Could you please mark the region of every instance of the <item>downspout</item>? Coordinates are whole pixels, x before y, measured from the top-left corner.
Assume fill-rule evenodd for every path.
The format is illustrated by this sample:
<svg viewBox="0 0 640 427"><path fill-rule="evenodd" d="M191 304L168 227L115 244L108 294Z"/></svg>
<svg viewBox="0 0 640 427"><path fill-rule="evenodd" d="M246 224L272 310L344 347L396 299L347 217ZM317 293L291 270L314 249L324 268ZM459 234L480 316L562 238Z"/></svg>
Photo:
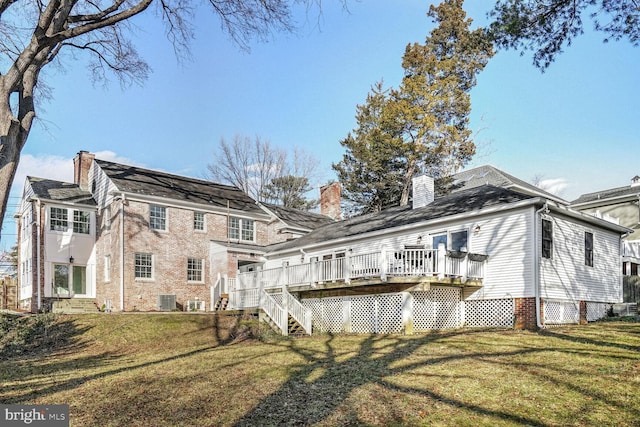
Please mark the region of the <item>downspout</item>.
<svg viewBox="0 0 640 427"><path fill-rule="evenodd" d="M119 226L120 230L120 261L119 265L120 285L120 310L124 311L125 298L124 297L124 264L125 260L124 251L125 247L124 242L125 233L124 220L124 206L126 198L126 194L122 193L120 208L120 222Z"/></svg>
<svg viewBox="0 0 640 427"><path fill-rule="evenodd" d="M35 209L35 213L38 219L32 222L36 229L36 246L35 250L37 255L36 256L36 261L37 274L36 272L37 281L36 285L37 289L37 307L38 313L42 307L41 284L41 252L40 247L41 237L40 235L42 228L40 223L41 219L41 211L40 200L36 200L37 209Z"/></svg>
<svg viewBox="0 0 640 427"><path fill-rule="evenodd" d="M545 327L542 323L540 313L541 277L541 254L538 245L538 240L539 236L538 229L538 217L542 212L549 213L548 202L545 202L544 206L535 212L534 217L534 257L535 261L534 276L534 282L536 314L536 326L541 329Z"/></svg>

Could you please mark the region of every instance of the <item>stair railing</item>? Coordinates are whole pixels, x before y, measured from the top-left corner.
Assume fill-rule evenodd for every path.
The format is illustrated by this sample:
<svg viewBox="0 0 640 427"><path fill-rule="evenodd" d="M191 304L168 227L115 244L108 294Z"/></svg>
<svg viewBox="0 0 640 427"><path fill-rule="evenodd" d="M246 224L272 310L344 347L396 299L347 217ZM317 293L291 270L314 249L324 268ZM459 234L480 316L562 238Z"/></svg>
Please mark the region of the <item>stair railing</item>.
<svg viewBox="0 0 640 427"><path fill-rule="evenodd" d="M210 291L211 302L210 303L210 311L215 311L215 305L218 300L219 300L221 293L221 288L222 278L220 273L218 273L216 282L211 286Z"/></svg>
<svg viewBox="0 0 640 427"><path fill-rule="evenodd" d="M288 319L286 310L281 307L273 297L262 288L260 296L260 301L259 306L281 331L282 335L288 335Z"/></svg>
<svg viewBox="0 0 640 427"><path fill-rule="evenodd" d="M304 329L307 334L311 336L312 328L312 311L306 307L302 304L287 291L285 287L283 287L283 300L286 300L286 305L288 310L288 314L292 316Z"/></svg>

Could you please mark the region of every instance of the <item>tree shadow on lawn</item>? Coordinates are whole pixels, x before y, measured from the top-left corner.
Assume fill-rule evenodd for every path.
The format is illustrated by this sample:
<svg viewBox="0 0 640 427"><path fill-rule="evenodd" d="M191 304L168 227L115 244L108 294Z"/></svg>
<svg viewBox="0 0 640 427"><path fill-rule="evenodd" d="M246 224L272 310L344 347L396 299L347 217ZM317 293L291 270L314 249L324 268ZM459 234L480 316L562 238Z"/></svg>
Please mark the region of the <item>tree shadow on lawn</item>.
<svg viewBox="0 0 640 427"><path fill-rule="evenodd" d="M396 363L403 361L425 345L432 346L440 340L451 336L468 334L470 332L439 332L415 338L371 335L366 337L354 355L350 354L345 360L344 354L337 355L332 345L335 337L331 336L326 341L324 352L315 352L294 340L290 341L290 348L306 360L277 391L263 400L234 425L239 426L255 426L310 425L327 420L349 397L352 392L362 386L370 384L407 393L419 394L429 399L505 421L534 426L544 425L534 419L517 415L504 411L493 410L474 405L431 391L417 388L401 387L388 382L383 378L408 373L417 368L440 364L468 358L495 357L495 352L486 353L460 354L429 358L420 357L418 362L406 364ZM528 348L500 354L507 356L546 351L538 348ZM341 420L349 423L362 424L356 411L347 415L355 419ZM392 341L382 348L375 345L382 341ZM443 374L443 382L451 376ZM321 371L320 377L313 374ZM399 420L388 420L395 423Z"/></svg>
<svg viewBox="0 0 640 427"><path fill-rule="evenodd" d="M324 351L315 351L304 345L304 340L292 340L285 344L293 351L303 357L305 362L297 366L287 381L275 392L263 399L249 412L236 422L234 426L292 426L311 425L324 422L341 409L340 422L359 425L367 423L361 417L362 411L367 412L367 408L340 408L356 389L368 384L388 391L418 396L495 421L534 426L546 426L540 420L527 415L521 415L510 405L504 405L502 409L496 409L455 398L453 394L444 394L428 389L396 384L390 380L393 376L410 374L413 370L424 367L445 365L449 362L468 360L470 371L476 361L508 365L510 369L514 358L530 355L536 360L536 353L545 358L545 353L556 351L572 353L574 348L547 347L523 345L505 351L478 351L427 357L420 355L412 359L407 359L424 346L435 346L439 341L458 336L468 336L472 339L475 331L436 332L420 337L366 336L359 347L347 354L334 348L335 337L329 336L326 341ZM608 398L598 391L586 390L559 375L541 378L542 386L547 382L557 390L564 388L583 395L588 400L597 399L612 407L628 410L624 403ZM388 414L378 414L391 423L406 422L405 414L392 414L397 405L389 402ZM593 342L598 348L598 352L607 358L609 342ZM525 375L537 376L525 368L528 363L516 363L515 369L524 369ZM453 377L444 370L441 381L445 382ZM409 415L409 419L419 420L418 414ZM637 351L632 345L623 349ZM635 415L640 416L640 411L631 410ZM552 366L542 366L546 369L557 369ZM379 346L386 341L390 341L388 345ZM439 374L428 374L433 377Z"/></svg>

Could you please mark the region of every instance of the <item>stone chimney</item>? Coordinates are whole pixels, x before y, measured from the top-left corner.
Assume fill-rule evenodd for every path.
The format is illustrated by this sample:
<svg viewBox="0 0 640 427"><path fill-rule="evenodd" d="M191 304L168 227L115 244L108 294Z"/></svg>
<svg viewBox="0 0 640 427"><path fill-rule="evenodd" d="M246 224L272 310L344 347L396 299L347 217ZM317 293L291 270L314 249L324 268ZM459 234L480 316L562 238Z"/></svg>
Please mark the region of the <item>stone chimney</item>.
<svg viewBox="0 0 640 427"><path fill-rule="evenodd" d="M87 151L79 151L74 159L74 183L79 185L82 190L89 191L91 190L89 180L89 171L93 161L95 159L95 155Z"/></svg>
<svg viewBox="0 0 640 427"><path fill-rule="evenodd" d="M341 216L341 188L340 183L334 182L321 187L320 190L320 204L321 214L329 217L337 221L342 219Z"/></svg>
<svg viewBox="0 0 640 427"><path fill-rule="evenodd" d="M414 176L412 180L413 209L424 207L433 202L435 197L434 180L432 177L425 175Z"/></svg>

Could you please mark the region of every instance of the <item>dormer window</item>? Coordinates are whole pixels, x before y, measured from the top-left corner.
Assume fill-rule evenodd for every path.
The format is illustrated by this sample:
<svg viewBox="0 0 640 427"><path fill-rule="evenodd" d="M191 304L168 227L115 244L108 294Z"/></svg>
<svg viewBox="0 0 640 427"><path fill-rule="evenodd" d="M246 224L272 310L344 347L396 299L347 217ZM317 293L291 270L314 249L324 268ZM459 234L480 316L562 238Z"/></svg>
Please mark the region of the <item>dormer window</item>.
<svg viewBox="0 0 640 427"><path fill-rule="evenodd" d="M631 187L640 186L640 176L636 175L631 180Z"/></svg>

